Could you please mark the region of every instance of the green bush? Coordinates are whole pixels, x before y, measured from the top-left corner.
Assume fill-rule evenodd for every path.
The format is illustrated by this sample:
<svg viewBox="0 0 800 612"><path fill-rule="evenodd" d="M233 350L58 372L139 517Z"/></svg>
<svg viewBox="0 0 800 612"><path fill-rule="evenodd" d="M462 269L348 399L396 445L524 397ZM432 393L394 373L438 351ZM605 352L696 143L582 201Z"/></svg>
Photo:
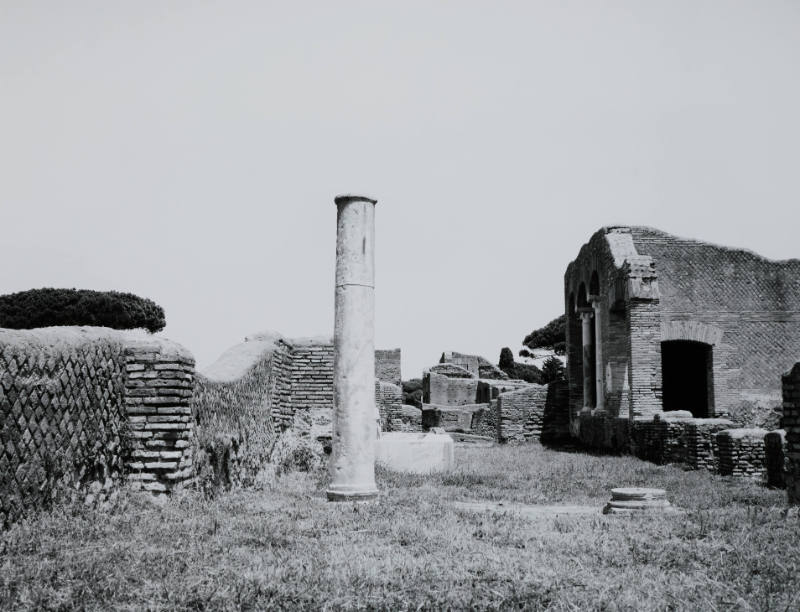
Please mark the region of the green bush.
<svg viewBox="0 0 800 612"><path fill-rule="evenodd" d="M163 308L152 301L132 294L113 291L106 292L90 290L44 288L30 290L0 296L0 327L12 329L25 329L54 326L99 326L121 329L145 328L152 333L162 330L166 324Z"/></svg>
<svg viewBox="0 0 800 612"><path fill-rule="evenodd" d="M318 442L310 438L301 436L292 431L288 431L279 436L271 454L271 461L275 466L276 476L296 471L305 472L313 472L321 469L325 463L322 445Z"/></svg>

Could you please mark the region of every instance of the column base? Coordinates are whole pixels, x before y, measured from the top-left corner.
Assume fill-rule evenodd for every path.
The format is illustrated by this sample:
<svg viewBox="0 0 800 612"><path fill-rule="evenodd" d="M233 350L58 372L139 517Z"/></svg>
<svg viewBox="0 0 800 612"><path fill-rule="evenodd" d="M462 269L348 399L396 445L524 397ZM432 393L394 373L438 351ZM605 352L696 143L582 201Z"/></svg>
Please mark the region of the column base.
<svg viewBox="0 0 800 612"><path fill-rule="evenodd" d="M326 492L328 501L337 502L366 502L374 500L378 497L378 490L376 487L372 488L352 487L354 486L331 485Z"/></svg>

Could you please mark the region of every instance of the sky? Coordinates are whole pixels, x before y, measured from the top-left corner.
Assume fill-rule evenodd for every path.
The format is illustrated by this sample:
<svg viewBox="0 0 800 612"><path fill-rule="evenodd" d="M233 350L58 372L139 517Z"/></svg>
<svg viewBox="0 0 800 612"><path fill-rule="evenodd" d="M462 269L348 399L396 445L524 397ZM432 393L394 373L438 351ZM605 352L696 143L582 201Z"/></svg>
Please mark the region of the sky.
<svg viewBox="0 0 800 612"><path fill-rule="evenodd" d="M772 259L799 257L800 147L800 3L793 0L547 1L375 1L365 2L45 1L0 1L0 294L47 286L127 291L155 300L167 311L165 335L191 349L201 370L250 333L274 329L289 337L333 334L336 194L364 194L376 199L376 347L403 349L403 378L417 377L446 350L481 354L496 362L504 345L518 351L523 336L563 313L563 271L589 237L604 224L648 225L679 235L753 250Z"/></svg>

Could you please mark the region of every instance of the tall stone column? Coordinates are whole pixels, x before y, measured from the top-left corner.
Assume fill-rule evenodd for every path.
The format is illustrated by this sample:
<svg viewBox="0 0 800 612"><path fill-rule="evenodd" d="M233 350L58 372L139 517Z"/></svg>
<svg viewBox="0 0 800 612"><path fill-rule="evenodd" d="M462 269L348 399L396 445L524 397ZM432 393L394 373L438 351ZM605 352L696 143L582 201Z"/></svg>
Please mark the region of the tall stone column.
<svg viewBox="0 0 800 612"><path fill-rule="evenodd" d="M582 323L582 349L583 365L582 369L583 377L583 410L587 411L592 409L591 401L592 392L595 382L592 372L592 362L594 358L594 354L591 329L591 323L593 312L591 308L580 309L580 315Z"/></svg>
<svg viewBox="0 0 800 612"><path fill-rule="evenodd" d="M377 201L361 196L336 196L337 224L335 310L334 345L334 405L332 455L330 465L332 481L327 491L329 501L363 501L376 497L378 493L374 475L376 435L374 332L374 207Z"/></svg>
<svg viewBox="0 0 800 612"><path fill-rule="evenodd" d="M596 395L595 410L600 411L605 409L604 401L605 391L605 384L603 358L602 328L603 318L603 311L601 302L599 298L593 298L592 305L594 310L595 332L594 336L595 346L595 352L594 356L595 370Z"/></svg>

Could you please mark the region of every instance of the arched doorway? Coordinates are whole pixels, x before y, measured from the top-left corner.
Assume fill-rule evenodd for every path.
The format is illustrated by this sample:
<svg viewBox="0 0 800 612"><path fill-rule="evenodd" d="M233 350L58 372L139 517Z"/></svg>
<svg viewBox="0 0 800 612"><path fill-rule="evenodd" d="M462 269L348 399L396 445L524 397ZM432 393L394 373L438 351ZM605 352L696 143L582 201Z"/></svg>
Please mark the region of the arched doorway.
<svg viewBox="0 0 800 612"><path fill-rule="evenodd" d="M683 340L671 340L661 342L663 403L663 411L688 410L696 418L707 418L713 416L713 353L712 346L702 342Z"/></svg>

